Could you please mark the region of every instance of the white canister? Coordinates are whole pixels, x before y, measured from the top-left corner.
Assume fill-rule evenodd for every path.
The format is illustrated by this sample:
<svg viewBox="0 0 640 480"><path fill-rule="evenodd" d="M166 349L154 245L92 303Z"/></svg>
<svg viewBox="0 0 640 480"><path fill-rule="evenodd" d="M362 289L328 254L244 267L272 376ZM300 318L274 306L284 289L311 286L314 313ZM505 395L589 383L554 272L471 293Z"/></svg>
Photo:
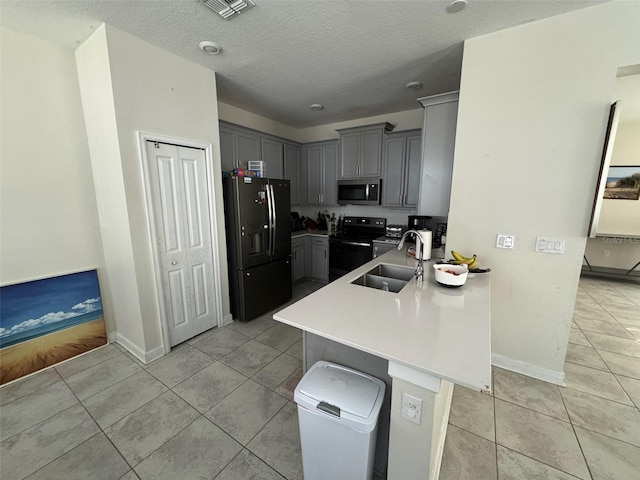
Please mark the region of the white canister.
<svg viewBox="0 0 640 480"><path fill-rule="evenodd" d="M419 259L421 254L423 260L431 260L432 238L432 231L428 230L422 230L417 232L420 236L421 244L421 252L416 251L416 258Z"/></svg>

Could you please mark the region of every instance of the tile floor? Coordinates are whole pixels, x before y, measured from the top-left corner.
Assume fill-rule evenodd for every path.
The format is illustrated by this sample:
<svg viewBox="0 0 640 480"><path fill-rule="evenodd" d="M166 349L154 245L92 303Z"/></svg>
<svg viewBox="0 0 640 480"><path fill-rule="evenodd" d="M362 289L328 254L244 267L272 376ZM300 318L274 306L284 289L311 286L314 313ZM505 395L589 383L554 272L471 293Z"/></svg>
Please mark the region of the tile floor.
<svg viewBox="0 0 640 480"><path fill-rule="evenodd" d="M441 471L440 480L502 480L531 479L640 480L640 284L583 277L580 281L564 370L566 387L561 387L494 367L492 395L483 394L460 387L455 387Z"/></svg>
<svg viewBox="0 0 640 480"><path fill-rule="evenodd" d="M125 479L302 479L302 471L296 410L288 388L301 370L300 332L264 316L251 322L209 331L174 349L171 354L145 366L115 344L106 347L16 383L0 389L0 477L4 479ZM580 284L566 366L566 389L495 368L493 396L455 388L440 480L489 479L640 479L640 299L640 286L585 278ZM312 292L321 285L308 282L295 285L293 302Z"/></svg>

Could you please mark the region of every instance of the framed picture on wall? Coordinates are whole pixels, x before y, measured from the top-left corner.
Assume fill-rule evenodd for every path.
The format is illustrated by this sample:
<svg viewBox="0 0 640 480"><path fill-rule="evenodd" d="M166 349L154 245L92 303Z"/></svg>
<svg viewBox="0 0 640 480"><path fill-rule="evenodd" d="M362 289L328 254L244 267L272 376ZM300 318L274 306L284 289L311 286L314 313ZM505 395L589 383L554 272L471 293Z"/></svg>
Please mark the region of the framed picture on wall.
<svg viewBox="0 0 640 480"><path fill-rule="evenodd" d="M605 185L604 196L605 199L613 199L636 200L640 199L640 166L610 166L608 171Z"/></svg>
<svg viewBox="0 0 640 480"><path fill-rule="evenodd" d="M70 274L10 285L0 287L0 384L6 383L86 352L107 343L107 335L96 269Z"/></svg>

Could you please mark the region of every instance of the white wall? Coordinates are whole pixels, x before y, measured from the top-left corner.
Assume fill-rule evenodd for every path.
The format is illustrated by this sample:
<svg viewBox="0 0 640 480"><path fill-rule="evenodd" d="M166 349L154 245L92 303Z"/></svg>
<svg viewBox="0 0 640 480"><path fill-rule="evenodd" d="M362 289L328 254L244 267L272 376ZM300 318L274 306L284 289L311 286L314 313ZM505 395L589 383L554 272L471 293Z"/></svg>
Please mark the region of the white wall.
<svg viewBox="0 0 640 480"><path fill-rule="evenodd" d="M570 325L609 108L617 67L639 63L640 30L637 26L640 4L632 2L613 2L465 41L447 246L468 254L477 253L481 263L492 268L492 346L495 363L561 383ZM534 253L536 235L566 239L566 250L564 256ZM515 250L495 249L497 233L516 235Z"/></svg>
<svg viewBox="0 0 640 480"><path fill-rule="evenodd" d="M162 351L161 326L148 218L146 212L142 164L140 159L137 131L151 133L213 145L214 215L218 222L217 237L220 249L216 254L217 258L226 259L226 246L224 236L216 86L215 73L112 27L103 25L77 51L78 67L93 163L102 170L95 176L106 256L110 279L114 286L123 285L117 297L114 293L114 304L118 305L116 320L119 333L125 331L130 345L144 354L153 356ZM229 315L228 286L226 262L221 261L222 310L224 315Z"/></svg>
<svg viewBox="0 0 640 480"><path fill-rule="evenodd" d="M104 263L88 147L73 51L2 27L0 31L2 48L0 75L1 94L0 149L0 213L2 225L0 232L0 282L7 284L98 267L102 279ZM109 305L104 305L106 314ZM105 299L103 283L103 304Z"/></svg>

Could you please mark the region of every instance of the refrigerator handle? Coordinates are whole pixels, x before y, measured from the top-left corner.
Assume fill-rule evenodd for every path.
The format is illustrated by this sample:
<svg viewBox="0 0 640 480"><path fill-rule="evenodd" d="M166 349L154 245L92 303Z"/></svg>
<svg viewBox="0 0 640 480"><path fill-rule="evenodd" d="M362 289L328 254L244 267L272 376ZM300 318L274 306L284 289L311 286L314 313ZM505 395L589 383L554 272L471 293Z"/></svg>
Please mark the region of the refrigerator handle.
<svg viewBox="0 0 640 480"><path fill-rule="evenodd" d="M276 216L275 201L273 191L273 186L268 183L267 187L269 223L269 241L268 254L272 256L275 254L275 214Z"/></svg>

